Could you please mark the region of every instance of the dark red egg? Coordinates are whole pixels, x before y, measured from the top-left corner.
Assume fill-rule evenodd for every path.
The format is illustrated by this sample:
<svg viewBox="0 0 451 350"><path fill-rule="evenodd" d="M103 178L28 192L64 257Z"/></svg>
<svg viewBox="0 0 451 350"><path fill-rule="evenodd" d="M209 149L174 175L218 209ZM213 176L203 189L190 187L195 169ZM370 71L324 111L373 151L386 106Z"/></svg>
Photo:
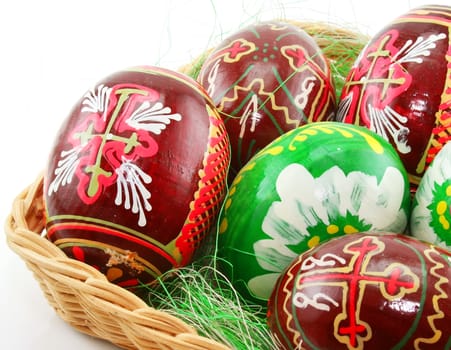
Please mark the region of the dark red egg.
<svg viewBox="0 0 451 350"><path fill-rule="evenodd" d="M111 75L100 81L77 102L62 127L51 152L45 178L45 201L47 213L46 236L69 256L94 266L106 275L110 281L122 286L133 288L150 282L167 270L187 264L213 226L226 189L226 178L229 161L229 144L224 125L209 97L197 82L179 73L156 67L135 67Z"/></svg>
<svg viewBox="0 0 451 350"><path fill-rule="evenodd" d="M270 142L287 131L312 121L331 120L334 116L336 99L335 92L327 59L312 37L297 27L285 22L272 21L254 24L243 29L226 38L207 58L202 67L198 79L213 99L225 123L230 139L232 152L230 173L232 178L250 158Z"/></svg>
<svg viewBox="0 0 451 350"><path fill-rule="evenodd" d="M334 238L304 253L294 260L279 278L269 302L268 323L277 344L283 349L319 349L350 350L362 349L369 350L394 349L448 349L451 341L451 252L408 236L399 234L366 232Z"/></svg>
<svg viewBox="0 0 451 350"><path fill-rule="evenodd" d="M450 139L451 123L451 7L430 5L414 9L392 21L370 40L357 59L347 78L342 93L337 118L342 121L366 126L391 142L398 152L409 174L412 189L415 190L426 169L442 146Z"/></svg>

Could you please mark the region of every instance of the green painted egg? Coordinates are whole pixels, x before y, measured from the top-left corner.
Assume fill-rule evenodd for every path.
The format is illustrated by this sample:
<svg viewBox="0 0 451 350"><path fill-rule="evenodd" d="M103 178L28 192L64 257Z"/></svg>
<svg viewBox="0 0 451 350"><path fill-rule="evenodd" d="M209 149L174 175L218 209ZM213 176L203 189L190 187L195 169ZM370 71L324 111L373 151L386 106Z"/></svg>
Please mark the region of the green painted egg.
<svg viewBox="0 0 451 350"><path fill-rule="evenodd" d="M424 173L414 197L410 222L410 231L412 235L418 238L446 248L451 249L451 143L448 142L437 154L431 164Z"/></svg>
<svg viewBox="0 0 451 350"><path fill-rule="evenodd" d="M404 234L410 213L409 183L406 171L395 149L383 138L364 127L336 122L318 122L308 124L293 130L277 138L253 157L240 171L229 188L219 220L218 256L227 262L223 270L245 299L265 305L280 273L299 254L333 237L364 231L389 231Z"/></svg>

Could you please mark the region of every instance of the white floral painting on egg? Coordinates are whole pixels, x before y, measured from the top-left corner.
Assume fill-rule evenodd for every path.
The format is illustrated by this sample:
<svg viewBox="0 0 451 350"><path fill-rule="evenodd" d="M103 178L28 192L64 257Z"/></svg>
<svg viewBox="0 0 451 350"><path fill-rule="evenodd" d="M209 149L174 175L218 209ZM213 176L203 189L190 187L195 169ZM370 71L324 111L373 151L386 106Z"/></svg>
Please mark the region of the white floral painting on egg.
<svg viewBox="0 0 451 350"><path fill-rule="evenodd" d="M449 249L451 248L451 153L451 143L447 143L438 153L425 173L420 183L415 196L415 200L410 219L410 226L411 234L420 239L443 247Z"/></svg>
<svg viewBox="0 0 451 350"><path fill-rule="evenodd" d="M267 272L248 281L249 290L257 297L268 299L279 275L301 251L301 246L313 247L330 237L364 231L381 231L402 232L407 225L407 215L402 207L402 203L405 189L405 181L401 172L393 167L387 167L380 182L373 176L357 171L346 173L336 165L316 178L301 164L290 164L282 170L276 181L276 190L281 200L271 203L262 224L262 230L270 237L256 242L253 247L259 266Z"/></svg>

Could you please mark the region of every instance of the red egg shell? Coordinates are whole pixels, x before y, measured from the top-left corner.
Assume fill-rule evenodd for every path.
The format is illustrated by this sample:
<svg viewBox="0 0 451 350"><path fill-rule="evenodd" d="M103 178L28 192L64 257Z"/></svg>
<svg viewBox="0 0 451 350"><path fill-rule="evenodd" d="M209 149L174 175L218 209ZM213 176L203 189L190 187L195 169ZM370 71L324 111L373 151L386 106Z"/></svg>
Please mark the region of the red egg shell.
<svg viewBox="0 0 451 350"><path fill-rule="evenodd" d="M198 80L205 88L214 101L226 125L232 147L231 170L232 176L256 153L270 142L285 132L308 122L326 120L330 120L334 117L335 103L335 92L328 63L325 57L316 43L306 32L291 24L273 21L255 24L243 29L228 37L208 56L201 69Z"/></svg>
<svg viewBox="0 0 451 350"><path fill-rule="evenodd" d="M226 177L229 160L229 144L224 125L205 92L197 82L176 72L154 67L136 67L110 75L104 79L78 101L62 127L52 150L45 178L45 201L47 213L47 237L69 256L95 266L113 282L125 287L135 287L141 283L147 283L169 269L187 264L203 239L214 223L219 206L225 193Z"/></svg>
<svg viewBox="0 0 451 350"><path fill-rule="evenodd" d="M427 167L444 143L450 140L451 122L451 46L450 42L451 20L451 7L430 5L417 8L399 17L389 24L373 37L356 61L348 76L342 92L337 119L349 123L364 125L389 140L397 150L409 174L412 187L416 188Z"/></svg>
<svg viewBox="0 0 451 350"><path fill-rule="evenodd" d="M269 302L268 323L281 349L348 349L380 350L385 349L449 349L451 329L451 252L404 235L387 233L359 233L333 239L297 257L280 277Z"/></svg>

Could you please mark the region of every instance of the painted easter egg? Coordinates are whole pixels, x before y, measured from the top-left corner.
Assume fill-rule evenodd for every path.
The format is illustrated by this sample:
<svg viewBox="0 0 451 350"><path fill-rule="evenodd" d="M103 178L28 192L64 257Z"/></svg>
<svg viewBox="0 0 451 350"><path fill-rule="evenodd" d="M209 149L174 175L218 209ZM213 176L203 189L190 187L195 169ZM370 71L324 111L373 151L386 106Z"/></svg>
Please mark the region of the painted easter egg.
<svg viewBox="0 0 451 350"><path fill-rule="evenodd" d="M225 123L229 135L232 150L230 176L234 177L239 169L258 151L283 133L308 122L333 119L336 103L335 93L328 62L313 38L304 31L293 25L283 22L270 21L251 25L226 38L207 58L200 71L198 80L207 90L217 107Z"/></svg>
<svg viewBox="0 0 451 350"><path fill-rule="evenodd" d="M390 141L399 154L408 172L413 192L414 192L425 170L443 144L450 140L451 120L451 35L451 7L430 5L418 8L398 17L373 37L358 57L347 78L342 92L337 115L337 120L366 126Z"/></svg>
<svg viewBox="0 0 451 350"><path fill-rule="evenodd" d="M410 220L410 231L412 235L420 239L451 249L451 143L447 143L438 153L424 174L414 198Z"/></svg>
<svg viewBox="0 0 451 350"><path fill-rule="evenodd" d="M219 218L219 245L218 255L231 264L232 269L223 268L244 298L265 304L280 273L297 255L335 236L370 230L387 230L402 233L407 225L410 208L410 199L408 177L397 153L387 141L364 127L336 122L318 122L304 125L279 137L254 156L238 174L231 186Z"/></svg>
<svg viewBox="0 0 451 350"><path fill-rule="evenodd" d="M197 82L176 72L156 67L135 67L113 74L100 81L77 102L62 127L50 155L45 180L45 201L47 213L46 236L69 256L94 266L106 275L111 282L132 289L141 284L149 283L162 273L174 267L186 265L216 221L218 208L225 194L227 169L229 162L229 144L224 125L209 98Z"/></svg>
<svg viewBox="0 0 451 350"><path fill-rule="evenodd" d="M361 233L333 239L297 257L281 275L270 298L268 310L268 324L280 349L324 349L349 350L362 349L369 350L392 349L448 349L451 339L451 252L408 236L391 233Z"/></svg>

